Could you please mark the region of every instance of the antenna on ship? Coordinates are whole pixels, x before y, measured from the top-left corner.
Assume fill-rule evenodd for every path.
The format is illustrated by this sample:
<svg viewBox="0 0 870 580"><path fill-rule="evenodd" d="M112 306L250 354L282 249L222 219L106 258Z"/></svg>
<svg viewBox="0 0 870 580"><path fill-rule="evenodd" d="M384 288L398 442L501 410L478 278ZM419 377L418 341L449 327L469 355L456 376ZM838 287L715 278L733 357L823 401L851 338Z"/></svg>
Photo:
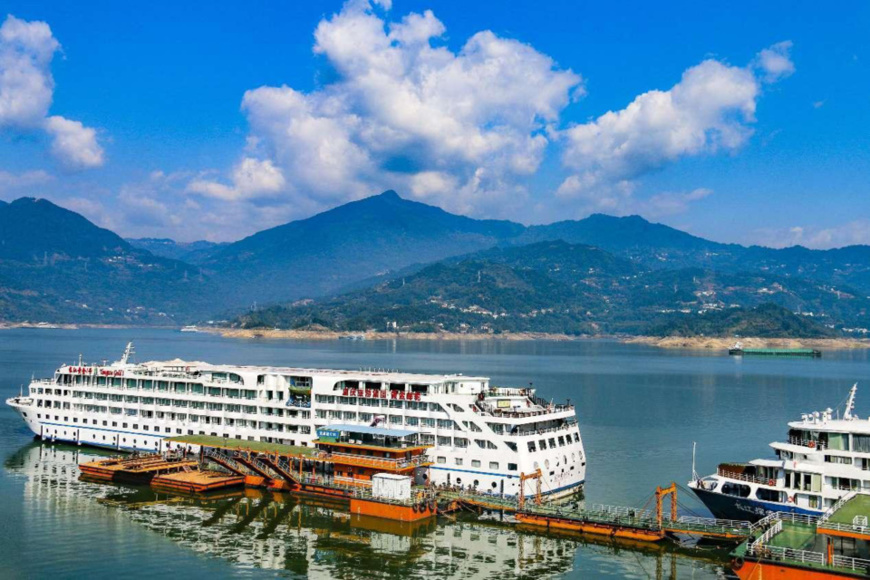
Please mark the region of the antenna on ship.
<svg viewBox="0 0 870 580"><path fill-rule="evenodd" d="M850 393L845 406L845 411L843 417L844 420L852 420L852 411L854 408L854 401L857 389L857 383L855 383L850 390Z"/></svg>
<svg viewBox="0 0 870 580"><path fill-rule="evenodd" d="M124 365L128 364L129 358L134 354L133 341L127 343L125 350L121 358L120 363Z"/></svg>

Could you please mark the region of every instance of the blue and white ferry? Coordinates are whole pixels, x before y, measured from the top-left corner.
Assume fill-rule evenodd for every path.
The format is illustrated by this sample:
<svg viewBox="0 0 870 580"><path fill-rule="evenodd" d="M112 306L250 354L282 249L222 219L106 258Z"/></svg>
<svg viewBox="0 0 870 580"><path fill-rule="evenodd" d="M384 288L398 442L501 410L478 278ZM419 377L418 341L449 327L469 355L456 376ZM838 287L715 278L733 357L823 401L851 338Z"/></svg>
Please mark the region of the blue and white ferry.
<svg viewBox="0 0 870 580"><path fill-rule="evenodd" d="M696 476L688 485L716 517L726 519L757 520L772 512L786 512L807 515L821 516L841 498L852 492L870 492L870 420L860 418L853 413L857 385L851 388L842 417L835 418L834 410L829 408L824 411L804 414L800 421L790 422L787 441L770 443L776 454L776 459L756 459L746 463L724 463L719 465L716 473L703 478Z"/></svg>

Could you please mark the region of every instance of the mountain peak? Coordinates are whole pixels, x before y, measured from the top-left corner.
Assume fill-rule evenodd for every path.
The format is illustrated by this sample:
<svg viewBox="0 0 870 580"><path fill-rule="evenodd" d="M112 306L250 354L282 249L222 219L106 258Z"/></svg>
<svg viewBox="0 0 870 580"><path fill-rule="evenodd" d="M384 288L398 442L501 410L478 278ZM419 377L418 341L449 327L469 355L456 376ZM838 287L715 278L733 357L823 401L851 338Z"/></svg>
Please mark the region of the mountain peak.
<svg viewBox="0 0 870 580"><path fill-rule="evenodd" d="M0 257L25 261L42 258L46 255L57 254L79 257L89 257L102 256L130 249L129 245L111 231L98 227L79 214L42 198L22 197L0 207Z"/></svg>

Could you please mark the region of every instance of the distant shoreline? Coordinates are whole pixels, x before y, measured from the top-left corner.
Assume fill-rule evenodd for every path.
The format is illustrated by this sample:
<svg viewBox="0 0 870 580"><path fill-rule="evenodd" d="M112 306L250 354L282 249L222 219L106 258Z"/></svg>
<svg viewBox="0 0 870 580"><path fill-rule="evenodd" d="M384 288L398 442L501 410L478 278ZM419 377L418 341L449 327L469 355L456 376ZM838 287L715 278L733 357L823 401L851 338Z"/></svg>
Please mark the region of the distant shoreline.
<svg viewBox="0 0 870 580"><path fill-rule="evenodd" d="M248 329L221 327L198 327L196 332L214 334L227 338L256 339L330 341L360 337L366 340L427 340L431 341L448 340L483 341L501 340L506 341L537 341L541 340L558 341L615 340L627 344L641 344L660 348L694 350L727 351L738 339L745 348L813 348L821 350L837 350L870 349L870 339L838 338L805 339L799 338L760 338L756 337L740 338L656 336L574 335L551 333L526 332L491 334L487 333L423 332L384 332L378 331L356 332L343 332L328 330L306 330ZM0 322L0 330L21 328L73 330L83 328L114 329L131 328L180 328L175 326L148 326L105 324L63 324L22 322L16 323Z"/></svg>
<svg viewBox="0 0 870 580"><path fill-rule="evenodd" d="M264 329L214 328L201 328L200 332L215 333L227 338L260 339L337 340L357 336L370 340L399 339L424 340L460 340L477 341L498 340L521 341L538 340L571 341L603 339L617 340L627 344L642 344L663 348L674 348L698 350L727 350L733 346L737 339L731 338L697 337L671 337L595 335L575 336L564 334L536 333L504 333L498 334L466 333L360 332L341 332L325 330L286 330ZM812 348L832 350L859 349L870 348L870 339L830 338L820 339L772 338L743 338L739 341L747 348Z"/></svg>
<svg viewBox="0 0 870 580"><path fill-rule="evenodd" d="M198 332L214 333L228 338L261 339L338 340L344 338L361 337L367 340L382 340L401 339L424 340L470 340L474 341L493 340L547 340L564 341L577 340L578 337L562 334L534 333L507 333L497 334L441 332L437 333L411 332L382 332L378 331L356 332L342 332L327 330L297 330L251 329L206 327L198 328Z"/></svg>

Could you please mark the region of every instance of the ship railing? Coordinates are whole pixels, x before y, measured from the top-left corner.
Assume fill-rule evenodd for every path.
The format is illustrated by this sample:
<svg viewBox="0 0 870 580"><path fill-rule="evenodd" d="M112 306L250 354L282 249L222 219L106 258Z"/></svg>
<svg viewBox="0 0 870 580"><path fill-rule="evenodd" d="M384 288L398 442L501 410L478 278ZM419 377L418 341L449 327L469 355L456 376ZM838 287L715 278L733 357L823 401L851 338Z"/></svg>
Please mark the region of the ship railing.
<svg viewBox="0 0 870 580"><path fill-rule="evenodd" d="M813 515L802 514L782 512L775 512L775 516L780 520L792 523L808 525L816 525L819 520L819 516Z"/></svg>
<svg viewBox="0 0 870 580"><path fill-rule="evenodd" d="M517 387L492 387L484 393L486 397L509 396L526 396L533 399L535 390L533 388Z"/></svg>
<svg viewBox="0 0 870 580"><path fill-rule="evenodd" d="M772 546L756 542L747 547L747 554L771 560L798 562L805 564L812 564L820 566L826 566L825 557L824 553L802 550L788 547Z"/></svg>
<svg viewBox="0 0 870 580"><path fill-rule="evenodd" d="M717 475L740 481L765 485L769 485L770 480L773 480L775 485L776 480L771 478L770 479L738 473L738 472L720 467L717 470Z"/></svg>
<svg viewBox="0 0 870 580"><path fill-rule="evenodd" d="M685 524L733 529L752 529L752 523L748 521L742 520L723 519L699 517L695 516L679 516L675 522L679 524Z"/></svg>
<svg viewBox="0 0 870 580"><path fill-rule="evenodd" d="M485 404L480 406L488 413L496 417L519 418L524 418L549 415L574 410L574 405L548 405L542 408L512 409L500 409L491 405Z"/></svg>
<svg viewBox="0 0 870 580"><path fill-rule="evenodd" d="M831 562L831 565L836 568L846 569L856 571L865 574L870 574L870 560L851 557L840 555L834 555Z"/></svg>
<svg viewBox="0 0 870 580"><path fill-rule="evenodd" d="M822 450L826 449L825 444L820 441L810 440L794 437L789 437L788 442L789 444L804 447Z"/></svg>
<svg viewBox="0 0 870 580"><path fill-rule="evenodd" d="M752 530L759 530L775 524L778 521L811 526L817 525L819 521L819 516L786 512L772 512L760 520L751 525Z"/></svg>
<svg viewBox="0 0 870 580"><path fill-rule="evenodd" d="M750 528L754 531L765 529L770 525L778 520L777 516L777 512L772 512L767 515L761 519L751 524Z"/></svg>
<svg viewBox="0 0 870 580"><path fill-rule="evenodd" d="M750 547L753 547L767 545L771 541L773 537L782 532L783 527L783 523L781 520L777 520L773 525L766 529L760 537L756 541L752 543Z"/></svg>
<svg viewBox="0 0 870 580"><path fill-rule="evenodd" d="M366 465L374 467L387 467L395 469L399 469L411 466L416 466L432 462L424 455L420 455L415 457L410 460L404 459L382 458L343 453L326 453L322 452L318 454L318 458L337 459L346 459L358 465Z"/></svg>
<svg viewBox="0 0 870 580"><path fill-rule="evenodd" d="M870 535L870 526L864 525L858 525L846 523L839 523L828 521L820 521L818 524L818 528L824 530L830 530L860 534Z"/></svg>
<svg viewBox="0 0 870 580"><path fill-rule="evenodd" d="M823 514L819 520L820 524L827 521L831 515L840 509L845 503L851 499L856 495L857 491L850 491L835 503Z"/></svg>
<svg viewBox="0 0 870 580"><path fill-rule="evenodd" d="M548 433L569 430L578 424L575 422L568 422L559 426L542 429L538 429L525 431L517 431L504 434L510 436L523 436L540 435Z"/></svg>

